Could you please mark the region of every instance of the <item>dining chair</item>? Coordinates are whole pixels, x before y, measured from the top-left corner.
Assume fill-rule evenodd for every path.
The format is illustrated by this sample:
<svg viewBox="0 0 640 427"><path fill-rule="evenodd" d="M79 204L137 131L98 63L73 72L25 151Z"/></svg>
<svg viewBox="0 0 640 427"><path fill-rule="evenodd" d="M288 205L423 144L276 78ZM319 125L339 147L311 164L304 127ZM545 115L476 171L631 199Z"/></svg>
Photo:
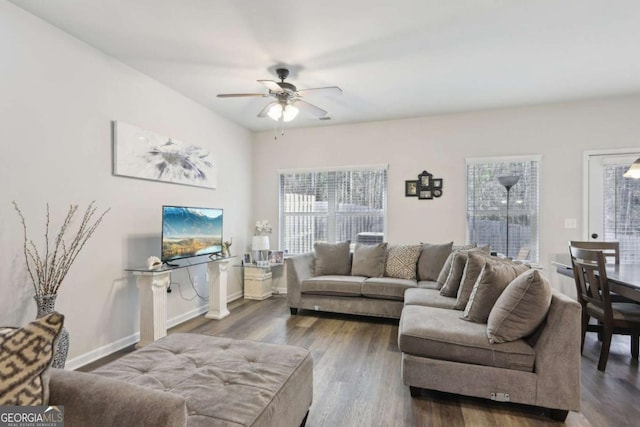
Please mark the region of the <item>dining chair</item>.
<svg viewBox="0 0 640 427"><path fill-rule="evenodd" d="M586 249L570 246L572 265L578 298L578 302L582 305L582 322L581 329L582 333L581 352L582 352L587 331L596 331L602 333L602 346L597 370L604 371L606 367L611 342L612 334L623 334L631 336L631 354L634 359L638 359L640 331L640 305L632 303L618 302L611 302L604 251ZM601 323L597 325L589 325L589 320L592 317Z"/></svg>
<svg viewBox="0 0 640 427"><path fill-rule="evenodd" d="M612 260L614 264L620 264L620 257L619 242L589 241L570 241L570 246L583 249L597 250L601 250L608 262Z"/></svg>
<svg viewBox="0 0 640 427"><path fill-rule="evenodd" d="M620 257L619 242L587 241L570 241L570 246L571 246L583 249L597 250L601 250L603 253L607 262L611 262L615 264L620 264ZM611 293L612 302L624 302L635 303L635 302L615 293Z"/></svg>
<svg viewBox="0 0 640 427"><path fill-rule="evenodd" d="M515 256L515 260L522 261L527 260L527 257L528 259L530 253L530 249L527 247L521 247L516 257Z"/></svg>

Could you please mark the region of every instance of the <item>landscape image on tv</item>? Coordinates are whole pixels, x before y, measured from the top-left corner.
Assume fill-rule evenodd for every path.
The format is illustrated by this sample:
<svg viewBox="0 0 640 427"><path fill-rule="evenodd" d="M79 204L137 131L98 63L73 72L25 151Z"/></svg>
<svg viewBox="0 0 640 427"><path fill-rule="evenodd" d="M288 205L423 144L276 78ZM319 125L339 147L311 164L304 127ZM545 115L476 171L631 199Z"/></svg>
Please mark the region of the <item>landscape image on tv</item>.
<svg viewBox="0 0 640 427"><path fill-rule="evenodd" d="M222 227L223 213L222 209L212 208L202 208L171 206L163 206L162 225L162 261L164 262L181 258L218 253L222 251Z"/></svg>

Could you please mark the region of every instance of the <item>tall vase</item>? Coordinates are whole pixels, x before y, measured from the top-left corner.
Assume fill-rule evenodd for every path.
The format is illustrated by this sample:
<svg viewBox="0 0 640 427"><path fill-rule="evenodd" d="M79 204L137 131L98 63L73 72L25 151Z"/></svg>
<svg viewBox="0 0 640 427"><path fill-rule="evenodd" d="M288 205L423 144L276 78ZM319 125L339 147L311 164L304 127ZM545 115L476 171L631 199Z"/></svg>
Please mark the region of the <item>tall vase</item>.
<svg viewBox="0 0 640 427"><path fill-rule="evenodd" d="M54 356L51 367L64 369L69 347L69 332L63 327L60 332L56 345ZM37 318L42 317L54 311L55 311L55 304L57 296L56 294L47 294L40 296L34 296L37 306Z"/></svg>

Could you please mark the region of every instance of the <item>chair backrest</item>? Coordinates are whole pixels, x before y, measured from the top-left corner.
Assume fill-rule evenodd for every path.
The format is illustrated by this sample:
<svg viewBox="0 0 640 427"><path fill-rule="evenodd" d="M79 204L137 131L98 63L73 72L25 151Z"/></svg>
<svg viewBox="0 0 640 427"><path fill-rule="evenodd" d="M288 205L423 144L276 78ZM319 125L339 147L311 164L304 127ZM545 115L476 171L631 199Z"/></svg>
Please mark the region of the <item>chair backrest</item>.
<svg viewBox="0 0 640 427"><path fill-rule="evenodd" d="M571 241L570 246L583 249L598 250L602 251L607 261L613 261L614 264L620 264L619 246L619 242L610 242L588 241Z"/></svg>
<svg viewBox="0 0 640 427"><path fill-rule="evenodd" d="M570 245L570 250L575 283L579 302L584 306L590 303L603 310L605 317L612 318L612 310L609 291L608 281L605 264L606 264L605 258L603 251L578 248Z"/></svg>
<svg viewBox="0 0 640 427"><path fill-rule="evenodd" d="M528 256L529 256L530 250L528 247L521 247L515 259L516 260L520 261L527 260Z"/></svg>

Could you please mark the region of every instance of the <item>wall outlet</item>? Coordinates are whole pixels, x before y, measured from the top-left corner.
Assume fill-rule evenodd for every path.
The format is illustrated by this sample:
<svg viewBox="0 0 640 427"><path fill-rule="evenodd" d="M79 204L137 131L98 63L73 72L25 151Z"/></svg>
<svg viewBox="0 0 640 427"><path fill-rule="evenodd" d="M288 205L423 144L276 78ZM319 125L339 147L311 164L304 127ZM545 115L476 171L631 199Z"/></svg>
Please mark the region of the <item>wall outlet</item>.
<svg viewBox="0 0 640 427"><path fill-rule="evenodd" d="M564 228L567 229L576 229L577 227L577 220L574 218L568 218L564 220Z"/></svg>

